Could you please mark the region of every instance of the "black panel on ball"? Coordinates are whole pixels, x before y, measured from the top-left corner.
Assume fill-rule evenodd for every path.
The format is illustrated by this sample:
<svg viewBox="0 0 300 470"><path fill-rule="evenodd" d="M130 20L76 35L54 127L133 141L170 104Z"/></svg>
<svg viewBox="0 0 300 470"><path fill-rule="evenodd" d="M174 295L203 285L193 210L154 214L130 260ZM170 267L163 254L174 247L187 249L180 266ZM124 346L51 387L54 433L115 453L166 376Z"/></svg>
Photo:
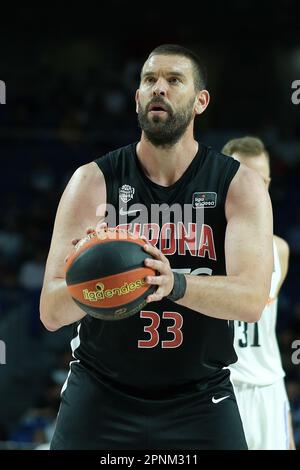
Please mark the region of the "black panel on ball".
<svg viewBox="0 0 300 470"><path fill-rule="evenodd" d="M144 261L149 255L144 251L142 247L136 243L121 240L119 241L111 241L95 245L82 252L73 262L66 274L66 281L68 285L76 284L107 276L113 275L132 270L136 268L144 266Z"/></svg>

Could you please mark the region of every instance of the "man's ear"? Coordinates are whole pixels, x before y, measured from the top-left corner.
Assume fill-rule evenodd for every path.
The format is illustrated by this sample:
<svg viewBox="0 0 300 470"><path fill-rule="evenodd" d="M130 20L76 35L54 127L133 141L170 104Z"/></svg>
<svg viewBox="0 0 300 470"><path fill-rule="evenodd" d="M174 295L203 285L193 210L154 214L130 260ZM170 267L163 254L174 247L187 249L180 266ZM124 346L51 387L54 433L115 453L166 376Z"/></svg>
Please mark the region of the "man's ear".
<svg viewBox="0 0 300 470"><path fill-rule="evenodd" d="M136 113L140 112L139 111L139 100L138 102L139 98L139 89L137 89L135 95L136 109Z"/></svg>
<svg viewBox="0 0 300 470"><path fill-rule="evenodd" d="M195 111L197 115L202 114L205 110L208 105L210 100L210 96L208 91L206 90L201 90L198 95L197 101L195 107Z"/></svg>

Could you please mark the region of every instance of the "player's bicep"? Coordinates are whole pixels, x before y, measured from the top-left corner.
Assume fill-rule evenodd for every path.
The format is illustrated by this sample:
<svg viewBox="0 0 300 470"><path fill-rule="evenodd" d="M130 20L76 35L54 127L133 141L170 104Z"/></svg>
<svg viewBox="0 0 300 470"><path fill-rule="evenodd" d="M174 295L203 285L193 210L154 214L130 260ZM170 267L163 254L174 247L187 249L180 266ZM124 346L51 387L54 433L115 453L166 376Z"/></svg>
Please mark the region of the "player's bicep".
<svg viewBox="0 0 300 470"><path fill-rule="evenodd" d="M270 199L266 189L260 177L253 171L241 165L240 169L230 185L226 202L226 209L227 225L225 241L225 250L227 275L243 276L247 280L254 283L257 288L267 296L269 292L271 277L273 266L273 224L272 211Z"/></svg>
<svg viewBox="0 0 300 470"><path fill-rule="evenodd" d="M70 180L62 196L57 211L53 231L51 243L46 266L45 281L64 277L64 259L68 255L72 248L71 240L75 238L82 238L85 234L86 228L90 226L95 227L100 218L96 216L97 208L100 204L105 204L106 196L105 180L102 174L94 162L77 169Z"/></svg>

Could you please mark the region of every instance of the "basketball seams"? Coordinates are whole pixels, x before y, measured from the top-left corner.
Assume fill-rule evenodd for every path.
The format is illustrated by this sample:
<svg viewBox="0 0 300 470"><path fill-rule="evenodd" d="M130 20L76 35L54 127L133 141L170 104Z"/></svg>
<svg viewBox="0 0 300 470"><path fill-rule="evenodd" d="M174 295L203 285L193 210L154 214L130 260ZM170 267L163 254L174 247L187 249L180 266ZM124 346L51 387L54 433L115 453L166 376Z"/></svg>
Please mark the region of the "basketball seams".
<svg viewBox="0 0 300 470"><path fill-rule="evenodd" d="M145 244L145 241L141 239L132 237L134 236L127 232L125 238L124 233L115 232L118 236L115 238L111 238L109 237L101 239L96 234L96 232L93 232L93 237L90 236L86 237L87 241L82 244L79 249L74 248L73 252L69 256L65 265L65 272L67 272L75 259L76 259L84 252L88 249L96 245L105 244L109 242L116 241L122 241L130 243L134 243L140 245L142 248ZM121 237L118 235L122 235Z"/></svg>

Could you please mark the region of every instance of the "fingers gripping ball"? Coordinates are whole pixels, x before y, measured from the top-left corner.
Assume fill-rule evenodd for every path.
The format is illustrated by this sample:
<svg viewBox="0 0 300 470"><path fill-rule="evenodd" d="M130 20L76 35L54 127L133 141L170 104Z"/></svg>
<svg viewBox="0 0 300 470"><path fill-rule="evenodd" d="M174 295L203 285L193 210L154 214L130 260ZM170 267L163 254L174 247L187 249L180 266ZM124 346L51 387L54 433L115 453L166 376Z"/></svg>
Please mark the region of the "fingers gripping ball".
<svg viewBox="0 0 300 470"><path fill-rule="evenodd" d="M69 291L76 304L88 314L96 318L107 320L119 320L133 315L146 305L146 297L154 291L156 287L146 284L145 277L149 275L155 275L155 271L145 266L144 261L149 255L143 249L145 242L127 232L109 229L97 234L93 232L79 242L76 246L73 253L68 257L65 265L66 281Z"/></svg>

